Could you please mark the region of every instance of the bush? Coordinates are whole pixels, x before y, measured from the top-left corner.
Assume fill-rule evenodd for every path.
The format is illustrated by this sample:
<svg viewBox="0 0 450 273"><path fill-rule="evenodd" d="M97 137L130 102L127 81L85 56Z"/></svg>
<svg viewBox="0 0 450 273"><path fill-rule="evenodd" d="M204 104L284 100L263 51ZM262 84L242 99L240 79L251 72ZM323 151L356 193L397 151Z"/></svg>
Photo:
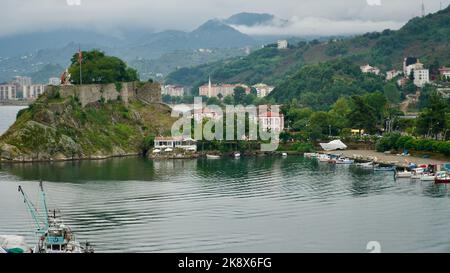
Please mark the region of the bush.
<svg viewBox="0 0 450 273"><path fill-rule="evenodd" d="M446 142L441 142L437 144L437 150L438 152L443 154L447 156L449 156L450 154L450 141L444 141Z"/></svg>
<svg viewBox="0 0 450 273"><path fill-rule="evenodd" d="M141 145L141 148L144 154L146 154L149 150L153 148L154 144L155 136L153 135L147 135L144 139Z"/></svg>
<svg viewBox="0 0 450 273"><path fill-rule="evenodd" d="M384 152L393 149L399 149L398 144L402 143L404 140L399 141L401 137L401 135L397 133L390 133L392 134L387 134L378 140L376 144L376 150L379 152Z"/></svg>
<svg viewBox="0 0 450 273"><path fill-rule="evenodd" d="M301 142L299 143L295 143L293 146L293 147L295 151L303 153L314 152L315 150L314 146L310 143L307 143Z"/></svg>
<svg viewBox="0 0 450 273"><path fill-rule="evenodd" d="M393 147L390 146L388 138L383 137L378 140L376 144L376 151L380 152L384 152L389 150Z"/></svg>
<svg viewBox="0 0 450 273"><path fill-rule="evenodd" d="M400 136L395 143L394 147L391 148L398 149L407 148L406 145L409 142L414 138L410 136Z"/></svg>
<svg viewBox="0 0 450 273"><path fill-rule="evenodd" d="M401 136L398 134L387 134L378 140L376 145L376 149L378 152L382 152L394 149L394 150L411 149L409 150L432 152L439 153L443 154L447 156L450 155L450 141L439 141L427 139L417 139L413 137L409 136Z"/></svg>
<svg viewBox="0 0 450 273"><path fill-rule="evenodd" d="M116 90L119 94L120 93L123 87L123 84L120 82L116 82L115 85Z"/></svg>
<svg viewBox="0 0 450 273"><path fill-rule="evenodd" d="M434 145L435 141L425 139L422 139L418 140L416 144L417 144L416 149L419 151L431 151L435 150L436 145Z"/></svg>
<svg viewBox="0 0 450 273"><path fill-rule="evenodd" d="M406 142L404 146L403 146L403 148L408 149L417 150L417 143L415 139L413 138L410 139ZM398 149L401 148L402 148L402 147L398 147Z"/></svg>
<svg viewBox="0 0 450 273"><path fill-rule="evenodd" d="M16 119L19 119L20 115L21 116L29 110L28 108L23 108L25 109L21 109L18 113L17 112Z"/></svg>

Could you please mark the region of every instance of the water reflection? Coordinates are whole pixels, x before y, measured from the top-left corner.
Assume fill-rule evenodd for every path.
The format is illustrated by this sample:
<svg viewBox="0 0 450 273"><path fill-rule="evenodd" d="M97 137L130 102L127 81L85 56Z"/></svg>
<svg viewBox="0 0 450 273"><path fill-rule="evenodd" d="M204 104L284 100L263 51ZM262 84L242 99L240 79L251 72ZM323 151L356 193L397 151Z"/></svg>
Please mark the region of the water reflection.
<svg viewBox="0 0 450 273"><path fill-rule="evenodd" d="M21 178L23 180L40 180L58 182L73 182L96 181L118 181L141 180L152 180L155 176L154 162L150 160L131 158L115 158L106 160L78 161L43 163L31 163L9 164L8 163L0 164L0 171L6 171Z"/></svg>
<svg viewBox="0 0 450 273"><path fill-rule="evenodd" d="M129 251L137 252L168 251L226 252L267 251L277 252L296 251L341 251L364 252L368 240L382 240L384 251L443 251L449 248L441 242L448 234L450 223L446 218L450 207L450 200L447 187L429 182L414 182L410 180L394 180L392 173L376 172L351 166L337 166L290 155L288 158L269 157L178 160L166 160L154 161L141 158L119 158L100 161L65 162L46 164L1 164L0 169L0 207L7 207L12 209L0 212L0 233L24 234L30 242L35 238L29 225L30 219L17 192L17 185L28 182L26 188L32 197L37 196L37 180L44 180L50 207L60 209L67 223L71 225L80 239L92 241L100 252Z"/></svg>

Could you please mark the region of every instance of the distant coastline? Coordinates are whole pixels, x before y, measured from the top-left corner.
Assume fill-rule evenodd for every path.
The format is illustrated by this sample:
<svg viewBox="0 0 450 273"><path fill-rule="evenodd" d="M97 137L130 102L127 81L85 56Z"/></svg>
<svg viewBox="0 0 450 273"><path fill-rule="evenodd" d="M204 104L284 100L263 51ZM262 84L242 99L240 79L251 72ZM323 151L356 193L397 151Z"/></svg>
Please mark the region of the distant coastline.
<svg viewBox="0 0 450 273"><path fill-rule="evenodd" d="M28 106L34 102L34 100L3 100L1 101L0 102L0 107L3 106Z"/></svg>

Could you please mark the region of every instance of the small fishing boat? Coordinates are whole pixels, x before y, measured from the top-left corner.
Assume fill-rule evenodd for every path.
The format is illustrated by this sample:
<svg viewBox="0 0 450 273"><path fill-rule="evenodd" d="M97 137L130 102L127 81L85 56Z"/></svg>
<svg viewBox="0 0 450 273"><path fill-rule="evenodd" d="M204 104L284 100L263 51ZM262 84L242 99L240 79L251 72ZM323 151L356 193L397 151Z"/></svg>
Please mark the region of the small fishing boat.
<svg viewBox="0 0 450 273"><path fill-rule="evenodd" d="M334 162L335 164L339 164L343 165L342 164L346 165L353 164L354 162L354 160L347 158L339 158L335 160Z"/></svg>
<svg viewBox="0 0 450 273"><path fill-rule="evenodd" d="M395 176L397 178L411 178L412 174L412 173L408 171L405 168L405 170L401 172L397 172Z"/></svg>
<svg viewBox="0 0 450 273"><path fill-rule="evenodd" d="M218 155L212 155L208 154L206 155L207 159L220 159L220 156Z"/></svg>
<svg viewBox="0 0 450 273"><path fill-rule="evenodd" d="M304 153L304 157L309 158L315 158L319 157L319 154L317 153Z"/></svg>
<svg viewBox="0 0 450 273"><path fill-rule="evenodd" d="M320 154L318 157L319 162L329 162L331 159L332 158L328 155L324 154Z"/></svg>
<svg viewBox="0 0 450 273"><path fill-rule="evenodd" d="M36 233L38 236L38 243L34 248L33 253L92 253L95 251L88 242L83 245L76 241L74 234L70 228L66 225L57 217L56 210L50 215L48 210L42 182L40 182L40 198L43 211L41 213L30 200L20 185L18 189L22 195L25 203L36 225Z"/></svg>
<svg viewBox="0 0 450 273"><path fill-rule="evenodd" d="M425 169L423 168L416 168L411 171L411 179L420 179L423 175L425 173Z"/></svg>
<svg viewBox="0 0 450 273"><path fill-rule="evenodd" d="M373 169L375 167L373 162L368 162L364 163L357 163L356 166L363 168L371 168Z"/></svg>
<svg viewBox="0 0 450 273"><path fill-rule="evenodd" d="M241 156L241 154L237 152L235 153L234 154L235 159L236 158L240 158Z"/></svg>
<svg viewBox="0 0 450 273"><path fill-rule="evenodd" d="M420 181L435 181L435 175L431 173L425 173L420 177Z"/></svg>
<svg viewBox="0 0 450 273"><path fill-rule="evenodd" d="M284 157L287 157L289 155L286 153L282 153L283 158Z"/></svg>
<svg viewBox="0 0 450 273"><path fill-rule="evenodd" d="M381 171L383 172L396 171L396 167L394 166L385 166L383 167L379 166L375 166L374 171Z"/></svg>
<svg viewBox="0 0 450 273"><path fill-rule="evenodd" d="M440 171L442 172L438 172L435 177L435 183L438 184L450 184L450 173L449 173L446 171Z"/></svg>

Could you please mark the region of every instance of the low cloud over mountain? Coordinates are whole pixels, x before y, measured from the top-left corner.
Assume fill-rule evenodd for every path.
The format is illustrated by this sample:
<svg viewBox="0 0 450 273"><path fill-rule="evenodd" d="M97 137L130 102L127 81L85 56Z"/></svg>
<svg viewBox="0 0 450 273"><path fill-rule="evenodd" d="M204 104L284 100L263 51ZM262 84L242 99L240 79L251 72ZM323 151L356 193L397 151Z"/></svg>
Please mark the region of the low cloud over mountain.
<svg viewBox="0 0 450 273"><path fill-rule="evenodd" d="M239 31L248 35L257 36L282 35L293 36L309 36L320 35L325 36L358 34L367 32L384 30L385 29L399 29L403 24L402 22L392 21L350 20L335 20L318 17L309 17L303 18L293 17L288 21L275 18L269 22L249 26L247 25L230 25Z"/></svg>

